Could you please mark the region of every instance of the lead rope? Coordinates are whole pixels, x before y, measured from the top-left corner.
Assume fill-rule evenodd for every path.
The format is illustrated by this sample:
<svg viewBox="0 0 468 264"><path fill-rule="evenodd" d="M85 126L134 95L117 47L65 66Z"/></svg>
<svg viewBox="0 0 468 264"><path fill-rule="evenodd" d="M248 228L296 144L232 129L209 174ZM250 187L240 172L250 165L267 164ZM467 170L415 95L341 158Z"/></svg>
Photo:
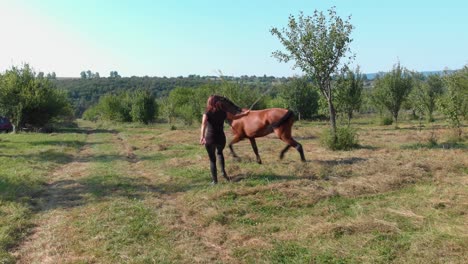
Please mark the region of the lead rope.
<svg viewBox="0 0 468 264"><path fill-rule="evenodd" d="M257 103L258 103L258 101L268 93L270 92L268 91L270 91L272 87L271 87L267 89L264 93L260 95L258 99L250 106L249 110L252 110L253 106Z"/></svg>

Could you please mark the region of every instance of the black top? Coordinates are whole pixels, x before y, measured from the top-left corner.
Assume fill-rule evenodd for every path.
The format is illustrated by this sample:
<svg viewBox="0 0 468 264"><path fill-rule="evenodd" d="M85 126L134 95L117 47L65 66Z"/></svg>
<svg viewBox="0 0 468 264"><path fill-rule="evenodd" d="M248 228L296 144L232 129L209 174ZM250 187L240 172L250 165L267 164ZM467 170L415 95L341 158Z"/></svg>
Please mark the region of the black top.
<svg viewBox="0 0 468 264"><path fill-rule="evenodd" d="M205 137L206 141L206 144L214 144L225 145L226 141L226 139L223 128L224 126L224 120L226 119L227 115L224 111L220 110L219 111L211 112L207 112L205 113L207 117L207 132Z"/></svg>

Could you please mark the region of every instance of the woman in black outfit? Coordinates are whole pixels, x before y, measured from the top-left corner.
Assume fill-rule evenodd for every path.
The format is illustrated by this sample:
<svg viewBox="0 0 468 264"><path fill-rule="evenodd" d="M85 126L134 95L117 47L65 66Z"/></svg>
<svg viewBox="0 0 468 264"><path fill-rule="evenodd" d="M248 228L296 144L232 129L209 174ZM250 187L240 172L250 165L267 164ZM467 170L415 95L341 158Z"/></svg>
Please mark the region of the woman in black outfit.
<svg viewBox="0 0 468 264"><path fill-rule="evenodd" d="M212 184L217 184L217 178L216 157L217 155L220 162L221 169L223 176L226 180L231 181L225 170L225 163L223 154L223 150L226 144L226 137L224 133L224 121L229 117L229 119L236 119L248 114L250 110L244 112L236 115L233 115L223 110L221 104L215 100L215 96L210 96L207 101L206 111L202 119L200 140L200 144L204 144L210 160L210 168L212 179Z"/></svg>

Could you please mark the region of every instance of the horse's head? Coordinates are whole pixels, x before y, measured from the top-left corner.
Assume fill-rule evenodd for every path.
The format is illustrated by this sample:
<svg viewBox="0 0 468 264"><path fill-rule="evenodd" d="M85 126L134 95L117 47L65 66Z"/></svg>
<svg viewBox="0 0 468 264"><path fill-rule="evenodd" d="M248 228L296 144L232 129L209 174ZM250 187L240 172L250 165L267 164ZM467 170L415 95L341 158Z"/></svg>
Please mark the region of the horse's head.
<svg viewBox="0 0 468 264"><path fill-rule="evenodd" d="M235 115L242 112L242 109L235 104L231 101L225 97L217 95L213 95L215 101L221 105L222 110L223 110L232 114Z"/></svg>

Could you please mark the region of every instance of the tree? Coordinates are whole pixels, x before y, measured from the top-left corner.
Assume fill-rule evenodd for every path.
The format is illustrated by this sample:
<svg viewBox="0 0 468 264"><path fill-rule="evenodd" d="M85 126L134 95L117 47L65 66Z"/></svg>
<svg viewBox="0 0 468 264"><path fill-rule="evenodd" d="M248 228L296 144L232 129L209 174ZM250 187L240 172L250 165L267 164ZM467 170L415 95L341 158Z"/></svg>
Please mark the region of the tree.
<svg viewBox="0 0 468 264"><path fill-rule="evenodd" d="M428 121L432 122L433 120L434 122L433 113L436 108L436 103L438 98L443 94L444 90L444 86L443 81L440 75L433 74L428 76L427 80L427 84L425 92L426 96L425 99L425 104L424 104L427 115Z"/></svg>
<svg viewBox="0 0 468 264"><path fill-rule="evenodd" d="M295 78L290 82L281 87L279 93L279 97L283 99L283 101L286 105L284 106L295 112L299 119L306 118L311 118L317 113L318 107L318 94L307 78L301 77L303 78Z"/></svg>
<svg viewBox="0 0 468 264"><path fill-rule="evenodd" d="M340 64L341 59L345 57L350 50L349 44L352 40L350 36L353 27L349 21L350 17L344 21L337 15L334 6L328 12L328 17L321 12L315 11L312 17L306 16L301 12L297 19L291 14L289 18L288 29L282 29L281 31L276 28L271 28L271 33L278 38L285 48L287 52L277 51L273 52L273 56L277 58L280 62L287 62L293 60L295 63L294 68L299 68L307 75L317 82L319 88L321 93L326 99L328 105L330 117L330 124L332 131L333 141L337 141L336 134L336 112L333 100L332 81L332 75L340 72L340 68L346 66L346 63Z"/></svg>
<svg viewBox="0 0 468 264"><path fill-rule="evenodd" d="M131 114L133 122L140 122L146 124L153 122L157 113L157 106L155 102L155 98L151 94L149 91L136 90L132 95L132 99Z"/></svg>
<svg viewBox="0 0 468 264"><path fill-rule="evenodd" d="M185 124L190 125L192 124L194 120L200 120L202 115L202 107L201 103L194 99L196 96L195 90L191 88L177 87L170 92L168 99L169 100L168 105L174 107L174 112L175 116L183 120Z"/></svg>
<svg viewBox="0 0 468 264"><path fill-rule="evenodd" d="M0 76L0 114L8 116L10 118L17 129L21 129L27 124L37 128L45 125L57 117L71 115L71 107L65 93L58 90L55 86L49 79L41 78L37 78L35 73L29 65L25 64L22 68L13 67Z"/></svg>
<svg viewBox="0 0 468 264"><path fill-rule="evenodd" d="M402 68L399 62L393 68L393 70L382 77L378 76L375 82L374 96L376 99L377 103L383 106L391 113L393 118L395 122L395 125L397 128L399 111L400 111L402 103L405 101L413 86L413 82L412 77L410 72L403 67Z"/></svg>
<svg viewBox="0 0 468 264"><path fill-rule="evenodd" d="M422 74L414 72L413 75L413 88L409 96L409 101L410 108L417 112L421 117L425 115L428 122L434 122L433 113L436 108L436 102L439 97L443 94L444 85L441 76L433 74L426 77Z"/></svg>
<svg viewBox="0 0 468 264"><path fill-rule="evenodd" d="M412 115L414 119L418 118L420 122L420 128L421 124L422 117L426 115L425 106L428 99L428 85L426 81L426 77L422 74L417 72L412 72L413 80L413 87L411 91L408 96L408 100L403 103L403 109L409 109L412 111Z"/></svg>
<svg viewBox="0 0 468 264"><path fill-rule="evenodd" d="M246 108L252 107L254 109L260 109L265 107L263 100L263 94L261 94L259 90L254 87L251 87L239 81L229 80L230 78L225 76L221 76L222 82L221 86L219 89L219 93L224 96L225 96L241 107Z"/></svg>
<svg viewBox="0 0 468 264"><path fill-rule="evenodd" d="M118 73L117 71L111 71L110 74L110 78L120 78L121 77Z"/></svg>
<svg viewBox="0 0 468 264"><path fill-rule="evenodd" d="M82 71L80 74L81 79L87 79L87 75L85 71Z"/></svg>
<svg viewBox="0 0 468 264"><path fill-rule="evenodd" d="M439 107L446 117L450 123L452 127L458 129L458 135L461 136L462 132L462 118L467 119L468 115L468 66L465 66L464 68L454 73L444 76L443 80L447 89L446 93L438 100Z"/></svg>
<svg viewBox="0 0 468 264"><path fill-rule="evenodd" d="M336 84L336 102L338 111L346 114L348 118L348 126L350 123L350 121L353 116L353 111L359 111L362 101L363 80L363 76L360 72L358 67L355 72L348 69L345 73L341 74L338 78Z"/></svg>

